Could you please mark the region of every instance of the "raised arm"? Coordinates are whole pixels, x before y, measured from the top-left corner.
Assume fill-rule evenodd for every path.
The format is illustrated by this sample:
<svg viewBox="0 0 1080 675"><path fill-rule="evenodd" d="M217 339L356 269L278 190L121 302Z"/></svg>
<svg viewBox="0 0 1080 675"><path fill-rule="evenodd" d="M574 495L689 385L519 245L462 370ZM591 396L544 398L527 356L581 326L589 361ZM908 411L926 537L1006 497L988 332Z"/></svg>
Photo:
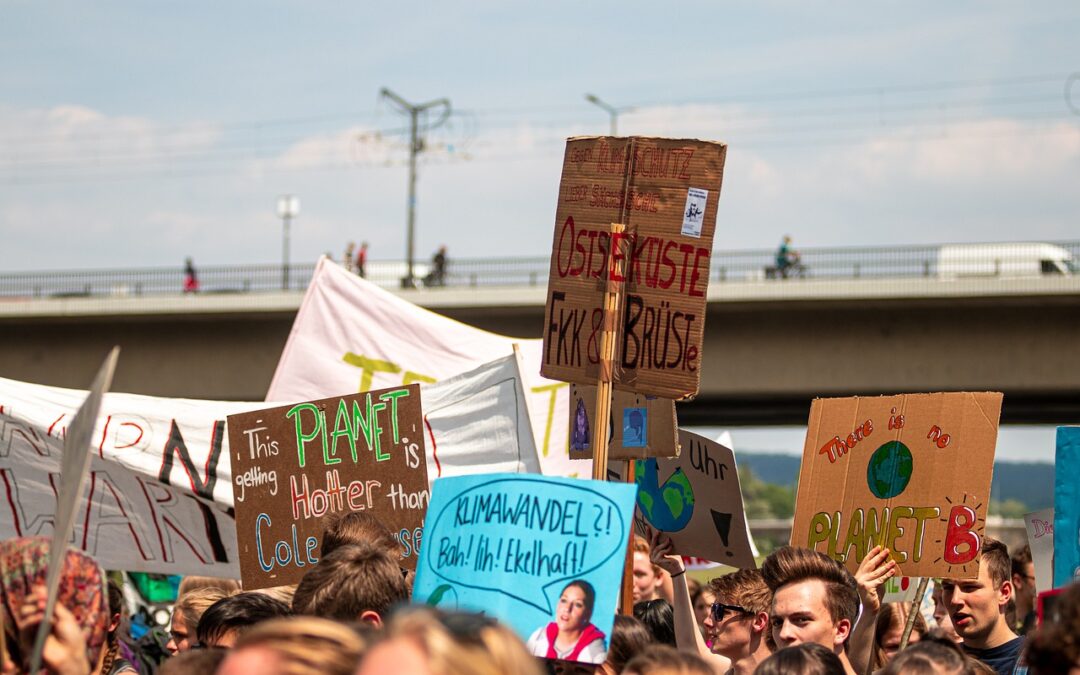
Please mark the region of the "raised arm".
<svg viewBox="0 0 1080 675"><path fill-rule="evenodd" d="M875 546L862 561L855 575L862 606L862 612L853 630L849 643L849 661L858 673L870 673L872 668L870 661L872 657L875 625L879 614L886 581L898 573L898 564L889 557L890 551L880 546Z"/></svg>

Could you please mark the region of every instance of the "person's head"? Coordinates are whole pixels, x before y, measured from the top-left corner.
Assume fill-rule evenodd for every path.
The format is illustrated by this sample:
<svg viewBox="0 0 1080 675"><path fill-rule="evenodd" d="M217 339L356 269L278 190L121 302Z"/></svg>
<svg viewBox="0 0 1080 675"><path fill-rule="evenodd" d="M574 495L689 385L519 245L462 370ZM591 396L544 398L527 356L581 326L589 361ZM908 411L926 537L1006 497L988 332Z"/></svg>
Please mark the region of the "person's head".
<svg viewBox="0 0 1080 675"><path fill-rule="evenodd" d="M655 643L676 647L673 609L670 603L662 599L637 602L633 607L633 615L646 626L652 636Z"/></svg>
<svg viewBox="0 0 1080 675"><path fill-rule="evenodd" d="M943 593L940 579L935 579L933 585L932 599L934 604L933 617L937 626L937 630L942 636L946 637L956 643L962 642L962 638L957 634L953 626L943 598Z"/></svg>
<svg viewBox="0 0 1080 675"><path fill-rule="evenodd" d="M696 592L691 594L691 600L696 622L700 629L704 631L705 622L711 611L711 607L716 597L710 586L702 585Z"/></svg>
<svg viewBox="0 0 1080 675"><path fill-rule="evenodd" d="M401 568L385 551L372 544L343 544L322 558L302 579L295 592L292 606L295 614L325 617L342 621L359 621L381 627L393 606L408 601L409 591Z"/></svg>
<svg viewBox="0 0 1080 675"><path fill-rule="evenodd" d="M647 627L635 617L619 614L615 616L605 663L615 673L621 673L628 662L652 643L653 639Z"/></svg>
<svg viewBox="0 0 1080 675"><path fill-rule="evenodd" d="M883 603L879 612L874 632L875 668L880 668L891 661L898 652L910 609L908 603ZM909 637L908 645L919 642L927 633L927 625L921 614L916 613L912 631Z"/></svg>
<svg viewBox="0 0 1080 675"><path fill-rule="evenodd" d="M255 592L243 592L217 601L204 612L198 623L196 632L198 643L204 647L232 647L241 635L258 623L272 619L290 616L289 607L280 601L266 594Z"/></svg>
<svg viewBox="0 0 1080 675"><path fill-rule="evenodd" d="M207 609L219 601L236 594L239 590L230 590L218 585L198 586L192 585L189 590L180 594L174 606L169 630L170 638L165 647L172 655L190 649L196 642L196 630L202 616Z"/></svg>
<svg viewBox="0 0 1080 675"><path fill-rule="evenodd" d="M706 639L710 641L712 651L733 660L746 657L756 649L759 641L767 638L770 625L769 616L772 595L759 570L745 569L710 580L709 588L714 598L707 611L707 616L704 623Z"/></svg>
<svg viewBox="0 0 1080 675"><path fill-rule="evenodd" d="M762 576L773 595L770 616L773 636L778 647L787 647L809 642L820 644L839 653L843 652L858 613L859 601L856 583L852 575L836 561L821 553L809 549L785 546L771 553L762 564Z"/></svg>
<svg viewBox="0 0 1080 675"><path fill-rule="evenodd" d="M195 590L205 588L215 588L224 592L222 597L240 592L241 588L239 583L236 579L205 576L190 575L183 578L178 586L177 595L178 600L187 594Z"/></svg>
<svg viewBox="0 0 1080 675"><path fill-rule="evenodd" d="M425 607L399 611L389 622L384 639L368 651L357 671L357 675L396 675L407 672L428 675L500 675L504 673L519 673L525 675L541 675L539 662L530 655L523 642L510 630L489 617L467 613L449 613Z"/></svg>
<svg viewBox="0 0 1080 675"><path fill-rule="evenodd" d="M846 671L842 662L833 650L820 644L811 642L804 642L797 645L786 647L776 652L760 664L755 671L755 675L786 675L794 673L801 675L845 675Z"/></svg>
<svg viewBox="0 0 1080 675"><path fill-rule="evenodd" d="M581 579L572 581L563 588L555 610L555 622L561 631L575 632L583 629L591 620L595 604L595 591L592 585L587 581Z"/></svg>
<svg viewBox="0 0 1080 675"><path fill-rule="evenodd" d="M1006 608L1013 595L1011 576L1011 563L1006 545L996 540L985 537L983 541L977 577L973 579L942 579L943 600L955 630L968 646L985 649L992 635L1008 630L1005 614Z"/></svg>
<svg viewBox="0 0 1080 675"><path fill-rule="evenodd" d="M1053 673L1080 675L1080 582L1073 582L1059 595L1055 604L1056 618L1049 620L1044 616L1044 624L1027 637L1026 659L1031 675L1046 675Z"/></svg>
<svg viewBox="0 0 1080 675"><path fill-rule="evenodd" d="M1011 578L1014 589L1014 599L1018 613L1022 614L1018 618L1022 620L1027 613L1034 610L1036 591L1034 569L1031 553L1030 546L1026 544L1011 556Z"/></svg>
<svg viewBox="0 0 1080 675"><path fill-rule="evenodd" d="M321 547L321 557L325 557L335 549L347 544L364 544L373 546L386 552L397 562L401 559L403 551L402 546L391 531L375 516L365 511L350 511L331 519L323 533Z"/></svg>
<svg viewBox="0 0 1080 675"><path fill-rule="evenodd" d="M713 671L710 665L698 656L679 651L667 645L651 645L628 662L622 671L623 675L712 675Z"/></svg>
<svg viewBox="0 0 1080 675"><path fill-rule="evenodd" d="M252 672L261 675L316 675L325 673L331 675L352 675L367 646L366 640L358 633L342 623L314 617L291 617L267 621L252 628L239 638L217 673L221 675L247 675Z"/></svg>
<svg viewBox="0 0 1080 675"><path fill-rule="evenodd" d="M216 672L228 653L226 648L212 648L188 650L164 660L156 671L156 675L203 675ZM268 675L266 672L259 675Z"/></svg>
<svg viewBox="0 0 1080 675"><path fill-rule="evenodd" d="M944 637L938 638L928 637L900 652L884 666L878 675L972 675L967 658L958 644Z"/></svg>
<svg viewBox="0 0 1080 675"><path fill-rule="evenodd" d="M3 654L0 654L0 664L8 664L28 670L36 632L25 619L21 610L25 604L43 603L46 592L46 577L50 556L50 540L45 537L17 537L0 542L0 628L3 632ZM86 643L86 656L88 664L97 664L106 639L109 621L109 609L104 575L95 560L83 552L71 547L61 552L64 557L57 594L57 603L67 609L82 630Z"/></svg>
<svg viewBox="0 0 1080 675"><path fill-rule="evenodd" d="M659 598L659 590L663 580L661 574L660 569L651 563L649 544L642 537L635 535L633 549L633 587L632 591L634 603Z"/></svg>

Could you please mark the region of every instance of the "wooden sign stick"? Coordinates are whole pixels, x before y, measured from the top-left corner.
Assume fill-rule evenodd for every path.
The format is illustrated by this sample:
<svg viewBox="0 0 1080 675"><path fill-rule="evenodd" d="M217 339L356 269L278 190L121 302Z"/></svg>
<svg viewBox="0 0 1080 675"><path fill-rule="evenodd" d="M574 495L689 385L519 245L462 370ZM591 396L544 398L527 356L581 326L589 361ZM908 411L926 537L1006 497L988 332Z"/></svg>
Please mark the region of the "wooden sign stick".
<svg viewBox="0 0 1080 675"><path fill-rule="evenodd" d="M916 617L920 609L929 581L929 577L923 577L919 583L915 597L912 601L898 651L901 651L906 648L915 622Z"/></svg>

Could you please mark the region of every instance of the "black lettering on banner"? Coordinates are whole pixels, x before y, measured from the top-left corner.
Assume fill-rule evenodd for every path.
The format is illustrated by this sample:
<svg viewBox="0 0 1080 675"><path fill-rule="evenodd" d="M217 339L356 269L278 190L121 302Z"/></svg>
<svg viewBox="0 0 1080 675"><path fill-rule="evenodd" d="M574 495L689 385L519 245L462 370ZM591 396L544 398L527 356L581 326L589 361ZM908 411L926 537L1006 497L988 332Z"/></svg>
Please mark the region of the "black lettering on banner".
<svg viewBox="0 0 1080 675"><path fill-rule="evenodd" d="M213 501L213 494L217 479L216 471L220 457L225 427L225 420L218 420L214 422L211 438L211 443L205 477L201 477L193 462L177 423L174 418L171 426L170 433L163 452L163 460L158 479L168 485L173 485L170 479L173 467L173 453L179 456L180 462L188 476L192 490L199 496Z"/></svg>

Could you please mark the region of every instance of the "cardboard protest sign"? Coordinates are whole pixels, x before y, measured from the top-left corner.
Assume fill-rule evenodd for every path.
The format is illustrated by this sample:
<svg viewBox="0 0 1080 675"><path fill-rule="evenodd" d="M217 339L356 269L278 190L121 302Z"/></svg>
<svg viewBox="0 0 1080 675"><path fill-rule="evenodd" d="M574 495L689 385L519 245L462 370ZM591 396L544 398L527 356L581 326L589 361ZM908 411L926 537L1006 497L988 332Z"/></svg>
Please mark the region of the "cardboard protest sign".
<svg viewBox="0 0 1080 675"><path fill-rule="evenodd" d="M910 602L916 598L918 594L918 588L921 578L919 577L893 577L884 582L885 590L882 600L883 603L903 602Z"/></svg>
<svg viewBox="0 0 1080 675"><path fill-rule="evenodd" d="M620 591L636 490L633 485L526 475L493 474L439 479L434 483L413 590L414 602L485 612L512 627L535 655L599 664L604 661ZM565 602L584 605L584 611L561 617ZM561 646L571 639L570 648L554 650L556 635Z"/></svg>
<svg viewBox="0 0 1080 675"><path fill-rule="evenodd" d="M241 580L247 589L296 583L318 559L321 536L328 517L344 512L366 510L378 517L398 538L404 547L402 566L413 567L429 493L419 384L379 390L228 416L230 451L233 466L237 540L239 545Z"/></svg>
<svg viewBox="0 0 1080 675"><path fill-rule="evenodd" d="M557 209L544 324L542 374L546 378L588 384L595 383L602 371L598 338L605 327L603 300L608 285L622 284L620 316L610 318L617 328L612 377L615 388L672 399L695 396L699 389L701 354L712 245L727 146L721 142L635 137L580 137L567 141ZM612 222L626 226L623 234L611 234Z"/></svg>
<svg viewBox="0 0 1080 675"><path fill-rule="evenodd" d="M998 393L941 393L888 396L817 399L812 404L800 473L791 544L819 550L842 562L854 573L869 549L878 544L889 547L905 576L972 578L977 575L990 488L1002 395Z"/></svg>
<svg viewBox="0 0 1080 675"><path fill-rule="evenodd" d="M592 470L587 462L570 462L567 447L567 413L569 384L540 378L541 339L523 340L487 332L424 309L365 280L323 257L318 261L265 399L269 402L310 400L352 392L418 383L432 384L481 366L499 357L512 355L514 344L520 345L523 379L533 436L543 472L548 475L589 476Z"/></svg>
<svg viewBox="0 0 1080 675"><path fill-rule="evenodd" d="M680 428L679 435L683 453L677 458L650 458L634 461L635 481L638 489L635 525L646 536L654 529L666 533L672 540L674 550L683 555L697 557L739 568L756 568L756 553L745 515L734 453L722 444ZM624 480L621 463L609 463L609 475L612 480Z"/></svg>
<svg viewBox="0 0 1080 675"><path fill-rule="evenodd" d="M1041 592L1053 589L1054 529L1054 508L1049 508L1027 514L1024 517L1034 570L1036 591Z"/></svg>
<svg viewBox="0 0 1080 675"><path fill-rule="evenodd" d="M1054 588L1064 586L1080 577L1080 481L1076 480L1080 473L1080 426L1057 427L1055 466L1054 525Z"/></svg>
<svg viewBox="0 0 1080 675"><path fill-rule="evenodd" d="M677 457L679 450L675 405L673 401L636 393L614 390L612 394L611 417L609 421L609 459L629 459L651 457ZM570 384L570 459L592 459L592 428L595 423L596 394L597 388L589 385Z"/></svg>

